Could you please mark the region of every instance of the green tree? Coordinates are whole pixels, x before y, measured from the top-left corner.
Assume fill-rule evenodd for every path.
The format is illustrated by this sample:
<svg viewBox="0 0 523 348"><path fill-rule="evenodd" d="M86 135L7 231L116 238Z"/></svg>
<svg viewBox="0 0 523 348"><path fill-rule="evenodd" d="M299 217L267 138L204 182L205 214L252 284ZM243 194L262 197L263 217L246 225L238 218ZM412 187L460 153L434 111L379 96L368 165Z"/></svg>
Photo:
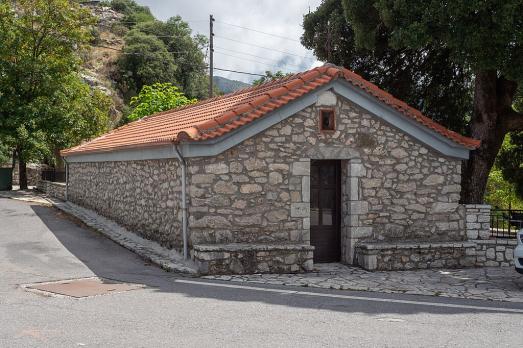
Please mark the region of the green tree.
<svg viewBox="0 0 523 348"><path fill-rule="evenodd" d="M523 76L522 52L523 38L523 0L498 1L494 0L476 1L458 0L451 2L436 1L426 2L411 0L325 0L317 11L304 19L305 33L302 40L307 47L312 47L337 63L336 59L346 54L343 63L364 75L420 109L428 115L454 129L460 130L461 125L466 126L471 136L482 141L480 148L472 152L469 160L464 163L463 170L462 201L468 203L479 203L483 201L488 175L507 132L523 129L523 116L515 111L512 105ZM383 84L379 81L381 72L390 75L389 83ZM393 87L393 79L397 79L397 89Z"/></svg>
<svg viewBox="0 0 523 348"><path fill-rule="evenodd" d="M494 207L501 209L509 209L509 207L513 209L523 209L523 201L517 194L515 185L505 179L501 170L495 165L490 172L485 194L485 202L486 202Z"/></svg>
<svg viewBox="0 0 523 348"><path fill-rule="evenodd" d="M274 73L270 71L265 71L265 76L260 77L260 78L253 81L252 84L254 86L260 85L260 84L278 79L292 75L294 74L290 73L285 73L281 71L278 71Z"/></svg>
<svg viewBox="0 0 523 348"><path fill-rule="evenodd" d="M122 89L128 99L136 94L143 86L158 82L169 82L179 86L186 95L192 98L205 98L208 94L208 78L206 72L205 56L202 51L208 40L202 35L191 36L191 28L177 15L166 22L161 22L156 20L145 22L135 26L133 30L129 32L125 39L124 53L120 58L118 63L120 72Z"/></svg>
<svg viewBox="0 0 523 348"><path fill-rule="evenodd" d="M175 86L169 83L156 83L150 86L144 86L138 95L132 98L130 104L133 109L131 113L127 117L127 122L134 121L146 116L159 112L174 109L186 105L196 103L196 99L189 99Z"/></svg>
<svg viewBox="0 0 523 348"><path fill-rule="evenodd" d="M164 22L157 21L145 23L138 26L137 29L145 33L158 37L165 45L177 67L175 74L175 79L184 93L189 97L198 98L205 98L208 94L208 78L206 71L205 57L202 50L207 44L207 38L202 35L191 36L192 32L188 24L182 20L181 16L175 16Z"/></svg>
<svg viewBox="0 0 523 348"><path fill-rule="evenodd" d="M95 22L88 11L80 8L77 3L66 0L19 0L15 2L7 1L0 2L0 72L0 140L13 148L20 164L20 188L27 188L26 165L27 161L41 158L43 154L48 154L46 143L46 134L61 130L48 129L41 116L47 106L51 105L47 102L62 85L64 78L78 70L80 62L79 55L89 40L89 26Z"/></svg>
<svg viewBox="0 0 523 348"><path fill-rule="evenodd" d="M46 143L55 156L54 160L59 160L59 150L76 145L85 139L89 139L100 135L104 133L109 129L110 123L110 119L109 112L112 105L112 99L98 89L91 89L91 87L75 74L70 74L63 82L60 89L46 102L50 105L42 109L47 111L41 115L42 121L48 129L52 129L56 131L46 133Z"/></svg>
<svg viewBox="0 0 523 348"><path fill-rule="evenodd" d="M519 197L523 197L523 132L514 132L507 135L496 160L496 166L499 168L505 179L514 185L515 191Z"/></svg>
<svg viewBox="0 0 523 348"><path fill-rule="evenodd" d="M134 29L129 32L125 38L125 44L123 54L118 58L119 81L121 89L128 100L135 95L141 90L143 86L159 82L164 82L177 83L175 75L177 67L170 54L162 41L154 36L142 32Z"/></svg>
<svg viewBox="0 0 523 348"><path fill-rule="evenodd" d="M356 35L359 23L348 18L341 0L325 0L317 9L304 17L302 42L306 48L313 49L318 59L349 68L418 109L435 120L458 132L465 132L468 119L472 111L472 75L469 69L461 67L450 59L450 52L440 47L433 48L428 46L418 50L414 49L392 47L388 41L391 31L383 25L375 34L371 45L362 36L367 32L359 30L360 36ZM376 11L362 12L358 15L374 18Z"/></svg>
<svg viewBox="0 0 523 348"><path fill-rule="evenodd" d="M154 21L155 19L148 7L139 5L133 0L113 0L105 3L114 10L125 15L122 21L125 25L130 28L134 26L139 23L150 21Z"/></svg>

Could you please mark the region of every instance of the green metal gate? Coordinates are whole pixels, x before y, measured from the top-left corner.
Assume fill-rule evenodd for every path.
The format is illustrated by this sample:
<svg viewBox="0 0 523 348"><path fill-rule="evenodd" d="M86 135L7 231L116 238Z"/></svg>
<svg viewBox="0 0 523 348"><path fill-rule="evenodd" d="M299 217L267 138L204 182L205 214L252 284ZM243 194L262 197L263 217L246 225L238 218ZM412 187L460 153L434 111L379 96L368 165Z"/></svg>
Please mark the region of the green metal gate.
<svg viewBox="0 0 523 348"><path fill-rule="evenodd" d="M11 190L12 188L12 168L0 168L0 190Z"/></svg>

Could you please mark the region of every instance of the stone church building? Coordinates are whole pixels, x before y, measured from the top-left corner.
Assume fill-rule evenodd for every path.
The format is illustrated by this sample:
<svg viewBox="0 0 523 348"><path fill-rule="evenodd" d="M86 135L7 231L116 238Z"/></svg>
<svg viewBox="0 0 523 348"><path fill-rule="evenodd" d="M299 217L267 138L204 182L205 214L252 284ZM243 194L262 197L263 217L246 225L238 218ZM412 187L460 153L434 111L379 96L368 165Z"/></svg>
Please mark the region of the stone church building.
<svg viewBox="0 0 523 348"><path fill-rule="evenodd" d="M180 251L194 260L201 273L301 272L311 270L315 262L341 262L375 270L468 266L465 207L459 204L461 184L461 163L480 143L445 128L351 71L330 64L309 71L181 108L156 114L128 124L91 141L62 152L68 168L67 199L116 221L139 235Z"/></svg>

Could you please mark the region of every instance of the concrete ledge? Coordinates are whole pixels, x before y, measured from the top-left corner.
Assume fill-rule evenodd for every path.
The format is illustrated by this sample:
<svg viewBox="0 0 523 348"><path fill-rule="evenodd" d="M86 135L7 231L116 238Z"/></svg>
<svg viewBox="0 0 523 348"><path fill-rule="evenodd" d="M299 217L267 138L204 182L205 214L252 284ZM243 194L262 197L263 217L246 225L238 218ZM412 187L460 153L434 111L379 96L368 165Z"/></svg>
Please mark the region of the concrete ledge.
<svg viewBox="0 0 523 348"><path fill-rule="evenodd" d="M295 251L300 251L305 250L312 251L314 250L314 246L303 244L259 244L237 243L231 243L229 244L204 244L194 245L193 249L196 251L226 251L230 252L251 250L258 251L290 250Z"/></svg>
<svg viewBox="0 0 523 348"><path fill-rule="evenodd" d="M240 274L263 273L295 273L312 271L313 267L313 246L305 244L248 244L233 243L229 244L217 244L193 245L193 257L200 274Z"/></svg>
<svg viewBox="0 0 523 348"><path fill-rule="evenodd" d="M402 270L435 268L446 268L469 267L475 266L476 260L475 252L476 250L476 244L469 241L458 241L454 242L444 241L443 242L417 243L413 242L397 243L362 243L356 247L356 258L359 265L365 269L371 271Z"/></svg>
<svg viewBox="0 0 523 348"><path fill-rule="evenodd" d="M399 249L423 249L446 248L459 248L463 247L467 248L474 247L475 243L471 241L465 241L461 242L434 242L416 243L412 242L398 243L361 243L358 247L365 250L376 250Z"/></svg>

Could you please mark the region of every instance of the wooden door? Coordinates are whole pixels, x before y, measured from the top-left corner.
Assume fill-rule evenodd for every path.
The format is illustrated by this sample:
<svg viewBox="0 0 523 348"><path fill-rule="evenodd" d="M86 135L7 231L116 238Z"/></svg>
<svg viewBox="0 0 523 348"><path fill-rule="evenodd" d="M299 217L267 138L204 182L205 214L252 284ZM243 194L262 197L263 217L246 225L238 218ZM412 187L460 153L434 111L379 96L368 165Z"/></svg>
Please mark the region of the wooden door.
<svg viewBox="0 0 523 348"><path fill-rule="evenodd" d="M341 251L341 246L340 242L341 236L340 230L341 220L341 181L340 176L341 168L340 161L332 160L311 160L310 195L311 199L310 230L311 245L315 246L314 257L314 262L336 262L340 261Z"/></svg>

